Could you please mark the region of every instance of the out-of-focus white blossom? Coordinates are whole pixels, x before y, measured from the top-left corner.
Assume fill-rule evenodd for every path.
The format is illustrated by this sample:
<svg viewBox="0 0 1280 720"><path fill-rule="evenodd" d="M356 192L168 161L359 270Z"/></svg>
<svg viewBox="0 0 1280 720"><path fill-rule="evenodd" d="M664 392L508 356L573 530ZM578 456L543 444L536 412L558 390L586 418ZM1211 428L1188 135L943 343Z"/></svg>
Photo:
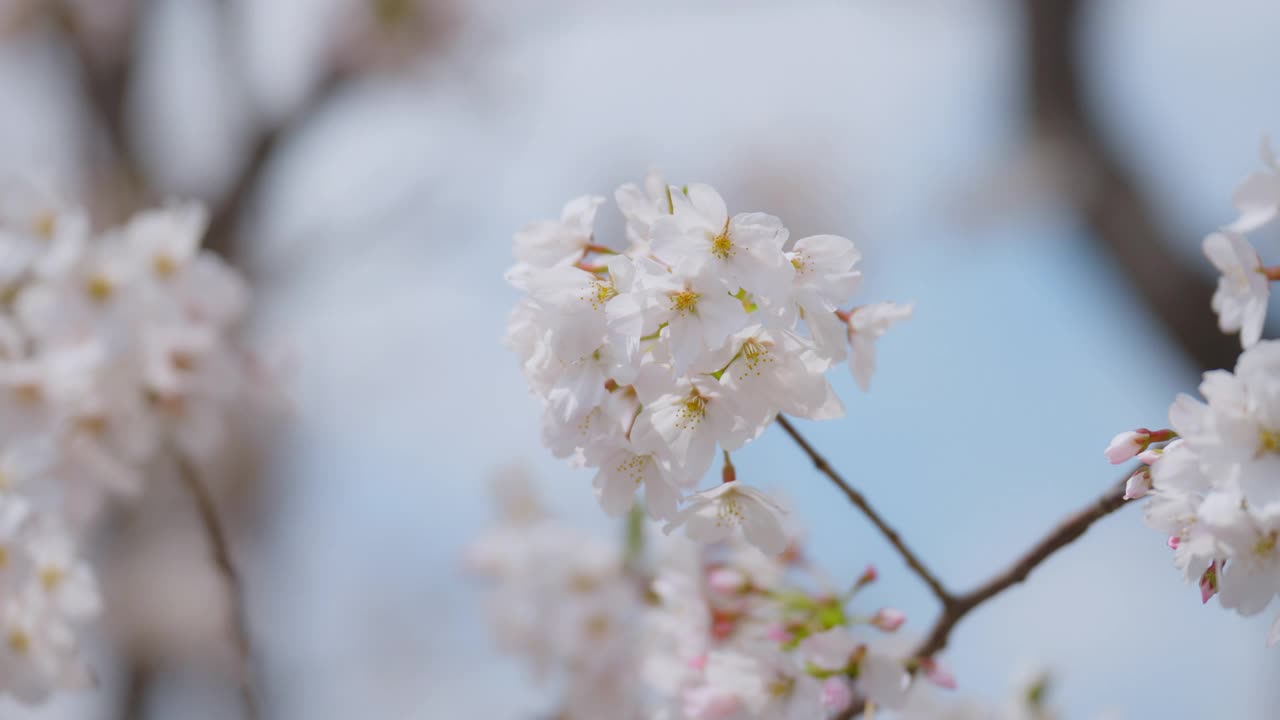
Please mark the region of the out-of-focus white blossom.
<svg viewBox="0 0 1280 720"><path fill-rule="evenodd" d="M555 455L597 470L594 485L600 502L609 513L625 513L642 489L649 513L710 542L737 528L776 553L786 548L774 502L741 486L696 492L718 451L735 451L758 437L780 412L813 420L840 417L845 411L824 373L848 355L858 382L866 388L874 367L874 343L888 327L911 314L911 307L879 303L844 312L861 279L858 250L845 238L824 234L791 242L780 219L761 213L733 213L715 189L699 183L677 188L651 172L642 186L624 185L613 194L626 222L625 238L613 243L595 237L595 217L604 199L587 195L568 202L558 219L533 223L514 236L515 265L506 278L526 294L510 317L506 343L517 353L531 390L544 404L543 440Z"/></svg>
<svg viewBox="0 0 1280 720"><path fill-rule="evenodd" d="M1212 302L1212 308L1217 313L1221 330L1225 333L1240 333L1241 345L1247 349L1261 338L1270 296L1270 281L1256 251L1243 234L1228 229L1205 237L1203 251L1221 274Z"/></svg>
<svg viewBox="0 0 1280 720"><path fill-rule="evenodd" d="M845 595L827 587L798 560L801 551L766 554L739 534L721 533L715 541L694 543L684 538L655 535L656 545L646 547L641 516L633 514L627 543L607 543L565 527L541 510L522 475L505 474L498 491L503 521L468 548L467 564L492 582L488 603L492 628L503 647L526 660L534 674L558 681L565 689L555 710L562 717L663 718L670 720L809 720L836 717L856 699L890 708L902 706L911 683L910 664L874 646L880 628L899 626L904 618L894 610L859 616L848 609L858 590L872 580L861 580ZM745 493L737 502L767 502L733 481L722 484L717 500Z"/></svg>
<svg viewBox="0 0 1280 720"><path fill-rule="evenodd" d="M89 685L92 675L80 659L78 633L102 611L97 581L79 551L80 540L106 501L139 491L158 467L181 462L204 463L223 449L233 414L262 394L261 376L236 338L249 299L244 281L218 258L199 248L208 218L201 206L177 204L139 213L124 226L94 235L85 212L31 193L13 193L0 202L0 446L0 691L27 703L41 701L56 690Z"/></svg>

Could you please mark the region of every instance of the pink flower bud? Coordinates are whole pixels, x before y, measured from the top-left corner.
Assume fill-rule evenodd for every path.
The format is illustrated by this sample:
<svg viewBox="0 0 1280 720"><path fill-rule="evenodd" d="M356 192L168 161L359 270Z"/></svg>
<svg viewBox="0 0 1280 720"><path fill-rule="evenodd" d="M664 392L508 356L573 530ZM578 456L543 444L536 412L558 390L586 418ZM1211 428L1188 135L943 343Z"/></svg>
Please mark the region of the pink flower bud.
<svg viewBox="0 0 1280 720"><path fill-rule="evenodd" d="M704 670L708 662L709 656L705 653L691 657L688 661L688 664L690 668L701 671Z"/></svg>
<svg viewBox="0 0 1280 720"><path fill-rule="evenodd" d="M1105 455L1111 464L1120 464L1133 458L1148 447L1150 440L1150 435L1146 430L1121 432L1114 437L1105 451Z"/></svg>
<svg viewBox="0 0 1280 720"><path fill-rule="evenodd" d="M859 589L877 580L878 576L878 571L874 565L868 565L865 571L858 579L855 584L855 590Z"/></svg>
<svg viewBox="0 0 1280 720"><path fill-rule="evenodd" d="M1202 603L1207 604L1210 599L1218 593L1218 580L1217 575L1220 562L1216 561L1204 572L1199 582L1199 586L1201 591Z"/></svg>
<svg viewBox="0 0 1280 720"><path fill-rule="evenodd" d="M1178 536L1171 536L1167 542L1168 547L1172 550L1177 550L1181 542L1181 538Z"/></svg>
<svg viewBox="0 0 1280 720"><path fill-rule="evenodd" d="M879 629L886 632L893 632L900 628L905 622L907 618L905 613L900 610L893 608L886 608L878 611L870 622Z"/></svg>
<svg viewBox="0 0 1280 720"><path fill-rule="evenodd" d="M926 658L920 661L920 667L924 674L925 678L935 685L942 688L950 690L955 690L957 686L956 679L949 669L945 667L940 663L932 658Z"/></svg>
<svg viewBox="0 0 1280 720"><path fill-rule="evenodd" d="M853 693L847 681L837 676L833 676L826 679L822 687L821 702L826 709L833 714L838 714L843 712L851 706L853 701Z"/></svg>
<svg viewBox="0 0 1280 720"><path fill-rule="evenodd" d="M1131 500L1143 497L1149 493L1153 486L1151 473L1149 467L1143 467L1130 476L1126 484L1124 498L1126 500Z"/></svg>
<svg viewBox="0 0 1280 720"><path fill-rule="evenodd" d="M766 632L767 638L772 641L783 644L791 642L795 637L780 623L773 623L768 628Z"/></svg>
<svg viewBox="0 0 1280 720"><path fill-rule="evenodd" d="M724 594L734 594L740 592L746 585L746 578L737 570L722 567L711 570L707 577L708 586L714 591Z"/></svg>

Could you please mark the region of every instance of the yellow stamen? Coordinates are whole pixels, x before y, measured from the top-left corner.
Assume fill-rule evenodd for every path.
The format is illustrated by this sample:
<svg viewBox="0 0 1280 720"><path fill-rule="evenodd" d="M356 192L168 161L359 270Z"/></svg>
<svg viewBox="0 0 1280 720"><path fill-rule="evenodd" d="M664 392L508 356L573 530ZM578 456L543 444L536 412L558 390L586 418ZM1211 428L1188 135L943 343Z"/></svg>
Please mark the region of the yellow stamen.
<svg viewBox="0 0 1280 720"><path fill-rule="evenodd" d="M731 240L729 230L729 220L726 219L724 229L717 235L712 238L712 245L711 250L712 254L721 259L727 259L733 255L736 249Z"/></svg>
<svg viewBox="0 0 1280 720"><path fill-rule="evenodd" d="M1276 453L1280 453L1280 432L1263 429L1260 434L1261 438L1261 448L1262 452Z"/></svg>
<svg viewBox="0 0 1280 720"><path fill-rule="evenodd" d="M30 652L32 643L30 635L21 629L10 630L8 637L8 643L11 650L16 654L21 655L25 655Z"/></svg>
<svg viewBox="0 0 1280 720"><path fill-rule="evenodd" d="M671 294L672 309L679 313L683 316L696 311L698 302L700 295L693 291L687 289L676 293Z"/></svg>
<svg viewBox="0 0 1280 720"><path fill-rule="evenodd" d="M153 270L158 277L165 278L173 276L178 271L178 265L175 259L166 254L158 254L153 259Z"/></svg>
<svg viewBox="0 0 1280 720"><path fill-rule="evenodd" d="M39 238L45 240L51 240L54 236L57 230L57 216L54 212L46 210L38 215L34 220L32 228L35 235Z"/></svg>
<svg viewBox="0 0 1280 720"><path fill-rule="evenodd" d="M1256 555L1263 556L1267 556L1272 554L1276 550L1278 538L1278 531L1272 531L1267 535L1260 538L1253 549Z"/></svg>
<svg viewBox="0 0 1280 720"><path fill-rule="evenodd" d="M60 586L65 578L65 574L61 569L55 568L47 568L40 573L40 580L42 585L46 592L53 592Z"/></svg>
<svg viewBox="0 0 1280 720"><path fill-rule="evenodd" d="M87 280L85 290L89 297L95 302L100 303L104 303L111 299L115 292L115 286L111 279L101 274L95 274Z"/></svg>

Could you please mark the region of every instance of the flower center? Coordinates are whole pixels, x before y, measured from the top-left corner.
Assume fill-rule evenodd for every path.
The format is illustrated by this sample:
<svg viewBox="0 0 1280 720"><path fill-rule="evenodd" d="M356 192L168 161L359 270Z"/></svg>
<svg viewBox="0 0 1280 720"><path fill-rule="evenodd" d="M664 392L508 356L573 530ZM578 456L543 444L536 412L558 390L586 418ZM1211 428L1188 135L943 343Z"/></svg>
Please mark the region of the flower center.
<svg viewBox="0 0 1280 720"><path fill-rule="evenodd" d="M607 302L618 294L611 280L607 281L599 278L594 278L590 286L580 298L589 303L594 310L601 311Z"/></svg>
<svg viewBox="0 0 1280 720"><path fill-rule="evenodd" d="M51 240L55 235L57 228L57 215L51 211L44 211L35 218L33 224L33 231L37 237L43 240Z"/></svg>
<svg viewBox="0 0 1280 720"><path fill-rule="evenodd" d="M1280 453L1280 432L1264 429L1260 432L1260 453Z"/></svg>
<svg viewBox="0 0 1280 720"><path fill-rule="evenodd" d="M762 366L776 361L772 354L769 345L756 338L750 338L743 344L741 354L743 361L743 367L738 375L738 379L744 379L750 375L761 376Z"/></svg>
<svg viewBox="0 0 1280 720"><path fill-rule="evenodd" d="M717 515L717 526L726 527L735 527L740 525L743 519L743 515L740 503L736 494L732 490L723 496L719 505Z"/></svg>
<svg viewBox="0 0 1280 720"><path fill-rule="evenodd" d="M1268 534L1260 537L1253 550L1255 554L1261 557L1265 557L1273 554L1277 547L1278 535L1280 535L1277 531L1273 530Z"/></svg>
<svg viewBox="0 0 1280 720"><path fill-rule="evenodd" d="M98 303L104 303L112 298L115 292L115 285L109 278L101 274L95 274L88 279L85 286L85 291L91 300Z"/></svg>
<svg viewBox="0 0 1280 720"><path fill-rule="evenodd" d="M769 684L768 688L771 695L775 698L783 698L788 697L793 693L796 680L792 677L779 675Z"/></svg>
<svg viewBox="0 0 1280 720"><path fill-rule="evenodd" d="M729 220L726 219L725 226L723 230L712 238L711 251L713 255L723 260L729 259L734 254L736 249L730 237L729 228Z"/></svg>
<svg viewBox="0 0 1280 720"><path fill-rule="evenodd" d="M65 574L60 568L47 568L40 573L40 580L42 585L46 592L53 592L60 586L65 578Z"/></svg>
<svg viewBox="0 0 1280 720"><path fill-rule="evenodd" d="M29 653L32 643L30 635L26 632L20 629L10 630L7 638L10 649L16 654L21 655L25 655Z"/></svg>
<svg viewBox="0 0 1280 720"><path fill-rule="evenodd" d="M158 277L165 278L173 276L178 271L178 265L175 259L169 255L161 253L155 256L152 263L154 272Z"/></svg>
<svg viewBox="0 0 1280 720"><path fill-rule="evenodd" d="M637 486L641 485L644 479L647 463L652 459L651 455L631 455L628 459L618 464L615 470L618 474L626 476L634 482Z"/></svg>
<svg viewBox="0 0 1280 720"><path fill-rule="evenodd" d="M672 309L684 316L696 311L700 295L692 290L686 289L670 295Z"/></svg>
<svg viewBox="0 0 1280 720"><path fill-rule="evenodd" d="M677 417L676 427L683 430L691 430L699 425L706 415L707 400L695 390L681 401L681 405Z"/></svg>

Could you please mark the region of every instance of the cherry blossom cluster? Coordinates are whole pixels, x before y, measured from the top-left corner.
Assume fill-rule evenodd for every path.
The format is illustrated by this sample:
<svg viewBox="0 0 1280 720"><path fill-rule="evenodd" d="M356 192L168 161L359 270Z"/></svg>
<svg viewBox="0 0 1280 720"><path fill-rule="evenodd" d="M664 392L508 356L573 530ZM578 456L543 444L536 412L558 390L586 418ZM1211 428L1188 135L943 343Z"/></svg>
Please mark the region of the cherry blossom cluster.
<svg viewBox="0 0 1280 720"><path fill-rule="evenodd" d="M859 253L851 241L830 234L792 240L779 219L763 213L731 214L718 192L705 185L671 186L652 173L642 187L628 184L616 190L615 199L625 221L625 243L603 244L594 233L596 214L605 199L588 195L568 202L559 219L531 224L514 236L515 266L508 273L509 282L525 293L512 315L506 340L519 356L530 387L544 405L543 440L555 455L598 471L593 484L604 510L617 516L628 512L642 487L647 513L701 542L716 542L740 528L751 543L772 554L786 547L777 505L767 495L737 482L727 455L757 438L780 412L814 420L841 417L844 407L825 377L826 370L847 359L859 384L866 389L875 366L875 342L893 324L910 316L912 307L879 302L843 310L860 284ZM720 448L725 458L724 484L709 491L695 492Z"/></svg>
<svg viewBox="0 0 1280 720"><path fill-rule="evenodd" d="M256 371L233 339L248 299L243 279L216 257L199 249L207 218L198 205L176 205L140 213L122 227L94 234L85 212L24 192L0 200L0 644L0 693L36 703L57 689L84 685L93 679L80 657L78 632L101 611L95 576L78 549L108 499L139 491L147 475L180 457L192 462L208 461L222 446L234 408L252 392Z"/></svg>
<svg viewBox="0 0 1280 720"><path fill-rule="evenodd" d="M1212 304L1224 332L1239 332L1244 349L1233 372L1222 370L1207 372L1199 389L1203 400L1179 394L1169 411L1170 428L1156 431L1141 429L1118 434L1105 452L1110 462L1119 464L1136 457L1144 463L1129 479L1125 498L1151 497L1146 510L1147 524L1168 536L1177 567L1199 586L1204 603L1217 596L1222 606L1248 617L1262 612L1280 592L1280 340L1261 340L1271 282L1278 274L1264 266L1244 234L1271 222L1280 212L1280 171L1268 143L1264 143L1263 154L1268 170L1250 176L1234 193L1239 219L1204 239L1204 252L1222 274ZM1270 644L1280 641L1280 617L1270 631Z"/></svg>
<svg viewBox="0 0 1280 720"><path fill-rule="evenodd" d="M563 684L558 717L661 718L665 720L803 720L836 716L858 703L895 708L906 702L913 673L950 688L955 682L934 662L904 661L899 655L874 647L877 636L899 630L906 617L894 608L859 615L848 606L877 576L871 567L845 592L829 587L807 564L796 541L781 555L767 555L734 534L715 544L696 544L682 538L665 538L649 553L643 552L643 518L636 513L627 543L608 543L567 528L543 511L525 479L509 474L499 489L503 521L469 548L468 565L494 582L487 604L493 628L503 648L526 659L537 677L557 677Z"/></svg>

